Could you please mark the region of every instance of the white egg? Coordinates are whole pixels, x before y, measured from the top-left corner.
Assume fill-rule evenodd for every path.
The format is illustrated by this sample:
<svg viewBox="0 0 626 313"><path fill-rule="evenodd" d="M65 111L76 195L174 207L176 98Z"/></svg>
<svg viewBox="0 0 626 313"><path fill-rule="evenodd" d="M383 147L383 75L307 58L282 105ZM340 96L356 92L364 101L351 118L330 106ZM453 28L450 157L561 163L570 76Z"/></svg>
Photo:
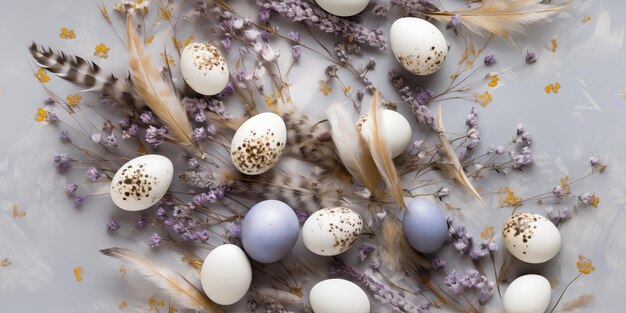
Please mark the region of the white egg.
<svg viewBox="0 0 626 313"><path fill-rule="evenodd" d="M502 232L505 244L510 253L517 258L522 261L533 264L546 262L551 259L559 252L561 244L561 236L559 231L555 225L548 219L540 215L532 213L519 213L512 216L506 221Z"/></svg>
<svg viewBox="0 0 626 313"><path fill-rule="evenodd" d="M314 313L370 313L370 302L365 292L355 284L349 281L341 279L328 279L315 284L309 293L309 301Z"/></svg>
<svg viewBox="0 0 626 313"><path fill-rule="evenodd" d="M322 209L312 214L305 222L302 228L302 235L304 244L308 250L316 254L324 256L332 256L340 254L348 250L357 240L362 232L363 222L359 214L348 208L337 207Z"/></svg>
<svg viewBox="0 0 626 313"><path fill-rule="evenodd" d="M204 95L214 95L222 91L227 85L229 78L229 72L226 60L218 48L208 43L193 42L189 44L183 49L180 59L180 67L182 75L187 84L195 91Z"/></svg>
<svg viewBox="0 0 626 313"><path fill-rule="evenodd" d="M352 16L357 14L361 12L366 8L369 3L369 0L314 0L321 8L330 13L334 15L343 17Z"/></svg>
<svg viewBox="0 0 626 313"><path fill-rule="evenodd" d="M544 313L549 305L551 297L551 286L548 280L542 276L533 274L529 274L520 277L514 280L508 287L505 292L503 299L504 311L507 313Z"/></svg>
<svg viewBox="0 0 626 313"><path fill-rule="evenodd" d="M381 117L382 129L382 135L385 141L390 147L392 158L397 157L405 151L411 142L412 136L412 131L409 123L403 115L393 110L383 109ZM371 131L371 119L369 118L369 114L364 114L357 122L356 126L358 131L362 132L365 131ZM366 135L362 133L364 137Z"/></svg>
<svg viewBox="0 0 626 313"><path fill-rule="evenodd" d="M250 263L245 253L238 246L230 244L225 244L217 247L210 252L203 263L200 276L202 286L207 296L216 303L222 305L230 305L236 303L245 296L251 284L252 278L252 271Z"/></svg>
<svg viewBox="0 0 626 313"><path fill-rule="evenodd" d="M113 201L119 208L129 211L138 211L146 209L157 203L165 195L171 184L174 172L172 162L166 157L159 155L150 154L141 156L133 159L121 166L113 177L110 188L110 194Z"/></svg>
<svg viewBox="0 0 626 313"><path fill-rule="evenodd" d="M236 132L231 143L230 151L232 162L239 171L245 174L252 175L262 174L272 168L278 161L282 154L286 144L287 133L285 124L281 117L273 113L266 112L255 115L243 123Z"/></svg>
<svg viewBox="0 0 626 313"><path fill-rule="evenodd" d="M390 32L390 43L393 54L402 66L411 73L418 75L428 75L437 71L443 64L448 52L448 46L445 38L438 28L429 22L419 18L411 17L405 17L397 20L392 24Z"/></svg>

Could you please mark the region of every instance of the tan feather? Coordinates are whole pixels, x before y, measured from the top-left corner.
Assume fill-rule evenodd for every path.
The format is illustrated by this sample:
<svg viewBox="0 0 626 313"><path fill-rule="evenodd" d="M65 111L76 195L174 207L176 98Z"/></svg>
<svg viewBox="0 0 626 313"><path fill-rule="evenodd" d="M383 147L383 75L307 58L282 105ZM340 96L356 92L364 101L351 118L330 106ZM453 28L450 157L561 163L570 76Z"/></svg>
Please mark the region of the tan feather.
<svg viewBox="0 0 626 313"><path fill-rule="evenodd" d="M147 105L159 118L166 125L176 141L183 146L193 147L202 155L202 151L191 141L192 128L183 106L180 100L176 94L174 86L163 78L159 71L152 61L151 57L144 49L143 42L134 29L131 16L129 15L126 28L128 40L128 63L133 84L138 95L145 101Z"/></svg>
<svg viewBox="0 0 626 313"><path fill-rule="evenodd" d="M572 311L583 307L593 302L595 299L594 295L589 294L587 295L583 295L578 297L563 304L562 311Z"/></svg>
<svg viewBox="0 0 626 313"><path fill-rule="evenodd" d="M327 118L331 127L331 135L339 157L351 175L362 183L372 194L376 194L376 191L380 182L380 177L377 171L376 165L365 142L357 132L355 125L355 118L353 113L349 110L347 106L335 103L326 110Z"/></svg>
<svg viewBox="0 0 626 313"><path fill-rule="evenodd" d="M391 196L398 205L405 208L404 194L398 174L391 155L390 146L386 141L382 133L381 121L382 115L380 112L383 108L379 106L380 99L378 90L373 96L369 114L371 129L363 135L368 143L370 152L380 175L387 185L388 191Z"/></svg>
<svg viewBox="0 0 626 313"><path fill-rule="evenodd" d="M181 275L138 254L128 249L114 247L100 250L101 253L107 256L115 258L128 263L136 268L159 287L168 292L178 304L187 308L195 310L217 313L222 312L218 306L205 296L205 294L192 284L185 278Z"/></svg>
<svg viewBox="0 0 626 313"><path fill-rule="evenodd" d="M505 36L516 33L525 33L525 26L534 23L545 20L567 7L569 3L555 4L543 4L538 0L517 0L513 1L497 0L483 0L481 6L471 9L463 11L450 11L426 13L425 15L434 19L446 22L449 22L453 16L459 15L461 23L471 31L480 34L489 33L501 36Z"/></svg>
<svg viewBox="0 0 626 313"><path fill-rule="evenodd" d="M437 133L439 137L443 151L450 163L448 164L439 164L439 167L446 173L453 178L474 196L484 205L486 204L480 195L474 187L465 173L461 164L454 150L445 135L445 129L443 123L442 110L440 105L437 120Z"/></svg>

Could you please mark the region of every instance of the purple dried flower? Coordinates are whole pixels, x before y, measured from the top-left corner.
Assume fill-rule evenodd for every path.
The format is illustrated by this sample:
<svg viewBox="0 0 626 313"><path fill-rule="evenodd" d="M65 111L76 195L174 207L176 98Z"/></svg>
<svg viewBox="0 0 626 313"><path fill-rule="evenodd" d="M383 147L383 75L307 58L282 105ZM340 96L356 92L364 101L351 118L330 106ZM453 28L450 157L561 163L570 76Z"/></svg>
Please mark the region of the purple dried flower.
<svg viewBox="0 0 626 313"><path fill-rule="evenodd" d="M55 123L59 121L59 119L56 113L49 111L46 116L48 122L53 123Z"/></svg>
<svg viewBox="0 0 626 313"><path fill-rule="evenodd" d="M374 15L383 17L387 15L389 11L389 7L383 4L377 3L373 6L372 12Z"/></svg>
<svg viewBox="0 0 626 313"><path fill-rule="evenodd" d="M232 40L230 38L226 37L226 38L220 41L221 46L225 49L227 50L231 47L232 43Z"/></svg>
<svg viewBox="0 0 626 313"><path fill-rule="evenodd" d="M336 65L328 65L330 66L326 67L325 72L326 76L331 77L337 77L337 71L338 69Z"/></svg>
<svg viewBox="0 0 626 313"><path fill-rule="evenodd" d="M599 156L596 155L591 157L590 156L589 160L592 167L594 167L598 165L599 163L600 165L600 160Z"/></svg>
<svg viewBox="0 0 626 313"><path fill-rule="evenodd" d="M193 131L191 138L193 141L198 142L203 140L207 138L207 136L204 128L202 127L198 127L200 128L194 128Z"/></svg>
<svg viewBox="0 0 626 313"><path fill-rule="evenodd" d="M196 233L198 238L198 239L204 242L208 241L210 237L209 234L208 230L204 229Z"/></svg>
<svg viewBox="0 0 626 313"><path fill-rule="evenodd" d="M356 96L359 101L362 101L363 100L365 91L361 88L357 88L356 92Z"/></svg>
<svg viewBox="0 0 626 313"><path fill-rule="evenodd" d="M162 239L156 232L149 237L149 241L148 242L151 248L153 248L157 247L161 244L162 240Z"/></svg>
<svg viewBox="0 0 626 313"><path fill-rule="evenodd" d="M224 224L224 226L225 232L227 237L233 239L237 239L241 238L241 227L239 222L231 222Z"/></svg>
<svg viewBox="0 0 626 313"><path fill-rule="evenodd" d="M156 218L160 220L163 220L167 218L167 214L165 210L162 206L160 206L156 209L155 216Z"/></svg>
<svg viewBox="0 0 626 313"><path fill-rule="evenodd" d="M123 129L128 129L126 128L130 127L130 119L128 117L124 117L118 121L118 125Z"/></svg>
<svg viewBox="0 0 626 313"><path fill-rule="evenodd" d="M579 201L587 205L597 206L597 203L595 203L597 197L594 193L586 192L578 196Z"/></svg>
<svg viewBox="0 0 626 313"><path fill-rule="evenodd" d="M298 45L294 46L291 49L292 56L296 59L298 59L300 58L302 46Z"/></svg>
<svg viewBox="0 0 626 313"><path fill-rule="evenodd" d="M381 263L380 259L376 257L372 257L369 262L368 265L372 270L377 270L380 268L381 264Z"/></svg>
<svg viewBox="0 0 626 313"><path fill-rule="evenodd" d="M433 95L432 91L422 87L417 87L416 92L416 100L420 105L424 105L431 99Z"/></svg>
<svg viewBox="0 0 626 313"><path fill-rule="evenodd" d="M484 60L484 64L488 66L494 64L496 62L496 58L494 54L489 54L485 56Z"/></svg>
<svg viewBox="0 0 626 313"><path fill-rule="evenodd" d="M56 167L57 172L61 174L66 173L69 169L74 163L74 160L68 157L68 155L66 154L55 153L53 158L55 169Z"/></svg>
<svg viewBox="0 0 626 313"><path fill-rule="evenodd" d="M107 224L107 230L112 231L118 230L120 227L116 220L113 218L111 218L109 222Z"/></svg>
<svg viewBox="0 0 626 313"><path fill-rule="evenodd" d="M210 125L206 126L206 131L208 135L212 136L216 134L217 132L217 127L213 124L208 124Z"/></svg>
<svg viewBox="0 0 626 313"><path fill-rule="evenodd" d="M537 57L535 52L531 49L528 49L525 58L525 62L529 64L535 63L537 61Z"/></svg>
<svg viewBox="0 0 626 313"><path fill-rule="evenodd" d="M130 136L135 137L138 135L139 129L138 125L134 124L132 124L126 131Z"/></svg>
<svg viewBox="0 0 626 313"><path fill-rule="evenodd" d="M102 139L102 137L101 133L97 132L93 134L92 134L91 138L92 142L97 143L101 143Z"/></svg>
<svg viewBox="0 0 626 313"><path fill-rule="evenodd" d="M71 183L67 183L65 189L67 194L70 195L74 194L77 191L78 187L76 184Z"/></svg>
<svg viewBox="0 0 626 313"><path fill-rule="evenodd" d="M157 128L151 125L150 125L148 129L147 128L145 132L145 136L146 142L148 142L152 147L156 147L160 145L164 142L164 136L167 132L166 128L160 127L162 128Z"/></svg>
<svg viewBox="0 0 626 313"><path fill-rule="evenodd" d="M271 62L275 60L276 60L280 53L280 50L274 50L269 44L264 42L265 43L257 43L253 44L253 49L259 58L261 58L267 62Z"/></svg>
<svg viewBox="0 0 626 313"><path fill-rule="evenodd" d="M520 153L514 156L513 159L513 168L521 168L521 167L530 165L533 163L534 159L528 146L526 146L521 149Z"/></svg>
<svg viewBox="0 0 626 313"><path fill-rule="evenodd" d="M64 129L61 133L60 138L61 141L65 143L70 143L71 141L70 135L69 131L65 130Z"/></svg>
<svg viewBox="0 0 626 313"><path fill-rule="evenodd" d="M477 126L478 118L478 114L475 109L476 108L472 107L471 112L467 115L466 119L465 124L470 127L475 127Z"/></svg>
<svg viewBox="0 0 626 313"><path fill-rule="evenodd" d="M499 147L495 147L497 148L492 151L497 155L501 155L504 154L505 150L505 147L503 146L497 146Z"/></svg>
<svg viewBox="0 0 626 313"><path fill-rule="evenodd" d="M431 265L434 270L437 270L445 268L446 264L446 261L443 259L439 257L436 257L431 260Z"/></svg>
<svg viewBox="0 0 626 313"><path fill-rule="evenodd" d="M269 23L269 22L271 15L271 11L268 9L260 9L258 14L259 20L265 23Z"/></svg>
<svg viewBox="0 0 626 313"><path fill-rule="evenodd" d="M56 103L56 102L53 98L49 97L48 97L44 100L44 104L47 105L52 105Z"/></svg>
<svg viewBox="0 0 626 313"><path fill-rule="evenodd" d="M105 141L104 140L104 145L110 147L117 147L117 138L115 134L116 133L112 133L108 136L107 137Z"/></svg>
<svg viewBox="0 0 626 313"><path fill-rule="evenodd" d="M263 30L260 35L263 42L268 43L269 43L270 36L271 34L267 31Z"/></svg>
<svg viewBox="0 0 626 313"><path fill-rule="evenodd" d="M362 263L364 261L374 252L375 248L372 246L364 244L363 244L358 247L358 256Z"/></svg>
<svg viewBox="0 0 626 313"><path fill-rule="evenodd" d="M86 197L78 195L80 196L75 196L73 200L74 204L74 205L76 208L80 208L84 202Z"/></svg>
<svg viewBox="0 0 626 313"><path fill-rule="evenodd" d="M249 29L244 31L244 36L249 42L254 43L259 36L260 34L257 30L253 29Z"/></svg>
<svg viewBox="0 0 626 313"><path fill-rule="evenodd" d="M478 290L477 295L478 301L480 305L484 305L490 300L493 295L495 291L496 284L493 282L488 282L488 283Z"/></svg>
<svg viewBox="0 0 626 313"><path fill-rule="evenodd" d="M459 277L460 276L456 275L456 270L453 270L452 272L444 277L443 282L445 285L453 294L458 295L462 293L464 288L464 287L459 281Z"/></svg>
<svg viewBox="0 0 626 313"><path fill-rule="evenodd" d="M457 15L452 16L450 20L446 26L446 29L452 29L456 30L457 26L460 25L461 21L461 17L459 14L455 14Z"/></svg>
<svg viewBox="0 0 626 313"><path fill-rule="evenodd" d="M302 210L296 209L295 212L297 217L300 224L303 224L309 216L308 212L304 210Z"/></svg>
<svg viewBox="0 0 626 313"><path fill-rule="evenodd" d="M567 207L563 207L555 211L554 209L549 211L548 214L548 218L557 226L563 221L569 219L571 216L571 208Z"/></svg>
<svg viewBox="0 0 626 313"><path fill-rule="evenodd" d="M294 31L290 31L288 34L288 38L293 41L299 43L301 37L299 32Z"/></svg>
<svg viewBox="0 0 626 313"><path fill-rule="evenodd" d="M87 179L93 182L94 181L95 181L101 176L96 167L92 166L90 167L89 167L86 173L86 175Z"/></svg>
<svg viewBox="0 0 626 313"><path fill-rule="evenodd" d="M150 111L144 111L139 117L141 121L145 124L148 124L152 121L153 117L153 113Z"/></svg>
<svg viewBox="0 0 626 313"><path fill-rule="evenodd" d="M199 163L198 162L195 158L191 157L186 157L186 165L188 169L193 170L198 168L199 167Z"/></svg>
<svg viewBox="0 0 626 313"><path fill-rule="evenodd" d="M198 111L194 116L194 120L198 123L203 123L207 121L207 119L203 111Z"/></svg>
<svg viewBox="0 0 626 313"><path fill-rule="evenodd" d="M143 215L139 215L135 223L136 226L141 228L145 226L147 223L147 218Z"/></svg>

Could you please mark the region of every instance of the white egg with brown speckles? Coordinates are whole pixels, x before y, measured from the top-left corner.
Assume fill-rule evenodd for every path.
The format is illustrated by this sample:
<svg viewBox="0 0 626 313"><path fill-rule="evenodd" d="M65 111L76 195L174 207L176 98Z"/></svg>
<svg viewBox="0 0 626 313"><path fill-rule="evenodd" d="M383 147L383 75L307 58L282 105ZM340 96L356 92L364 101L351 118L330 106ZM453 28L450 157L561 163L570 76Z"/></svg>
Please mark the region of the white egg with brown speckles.
<svg viewBox="0 0 626 313"><path fill-rule="evenodd" d="M361 12L366 8L369 3L369 0L314 0L321 8L330 13L334 15L343 17L352 16L357 14Z"/></svg>
<svg viewBox="0 0 626 313"><path fill-rule="evenodd" d="M420 18L410 17L405 17L397 20L392 24L390 32L390 43L393 54L402 66L411 73L418 75L428 75L433 73L440 69L444 62L448 52L448 46L445 38L439 29L429 22Z"/></svg>
<svg viewBox="0 0 626 313"><path fill-rule="evenodd" d="M138 211L146 209L157 203L165 195L171 184L174 172L173 165L169 159L163 156L151 154L141 156L133 159L124 164L116 173L112 179L110 190L111 197L114 203L120 208L127 211Z"/></svg>
<svg viewBox="0 0 626 313"><path fill-rule="evenodd" d="M557 227L548 219L540 215L532 213L518 213L510 217L505 223L502 233L506 247L512 255L524 262L534 264L546 262L554 257L559 252L561 245L561 236Z"/></svg>
<svg viewBox="0 0 626 313"><path fill-rule="evenodd" d="M183 49L180 59L180 67L182 75L186 83L195 91L203 95L215 95L222 91L227 85L229 78L229 72L226 60L218 48L208 43L194 42L189 44Z"/></svg>
<svg viewBox="0 0 626 313"><path fill-rule="evenodd" d="M286 126L281 117L273 113L266 112L255 115L243 123L236 132L231 142L230 152L232 161L235 167L241 172L248 175L256 175L264 173L273 167L279 160L282 154L286 144L287 134Z"/></svg>
<svg viewBox="0 0 626 313"><path fill-rule="evenodd" d="M363 227L363 220L359 214L350 209L341 207L321 209L312 214L305 222L302 228L302 235L304 244L307 249L316 254L324 256L332 256L340 254L352 247L359 237Z"/></svg>
<svg viewBox="0 0 626 313"><path fill-rule="evenodd" d="M395 111L383 108L381 116L381 132L385 142L389 145L392 158L395 158L403 153L411 143L412 135L411 127L407 119L401 114ZM356 128L364 137L367 135L363 131L371 131L371 119L369 118L369 114L365 114L357 121Z"/></svg>

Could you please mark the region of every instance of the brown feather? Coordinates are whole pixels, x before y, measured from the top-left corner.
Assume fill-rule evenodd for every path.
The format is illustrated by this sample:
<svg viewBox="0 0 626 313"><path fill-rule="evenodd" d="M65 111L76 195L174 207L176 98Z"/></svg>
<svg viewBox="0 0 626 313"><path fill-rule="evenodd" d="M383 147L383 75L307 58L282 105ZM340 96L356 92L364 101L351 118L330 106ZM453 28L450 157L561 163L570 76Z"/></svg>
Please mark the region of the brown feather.
<svg viewBox="0 0 626 313"><path fill-rule="evenodd" d="M500 36L506 36L515 33L525 33L525 26L537 22L545 20L567 7L568 3L562 4L541 4L539 0L517 0L513 1L495 0L483 0L481 6L472 9L461 11L450 11L426 13L425 15L434 19L446 22L449 22L453 16L459 15L461 23L471 31L476 33L483 34L486 32Z"/></svg>

